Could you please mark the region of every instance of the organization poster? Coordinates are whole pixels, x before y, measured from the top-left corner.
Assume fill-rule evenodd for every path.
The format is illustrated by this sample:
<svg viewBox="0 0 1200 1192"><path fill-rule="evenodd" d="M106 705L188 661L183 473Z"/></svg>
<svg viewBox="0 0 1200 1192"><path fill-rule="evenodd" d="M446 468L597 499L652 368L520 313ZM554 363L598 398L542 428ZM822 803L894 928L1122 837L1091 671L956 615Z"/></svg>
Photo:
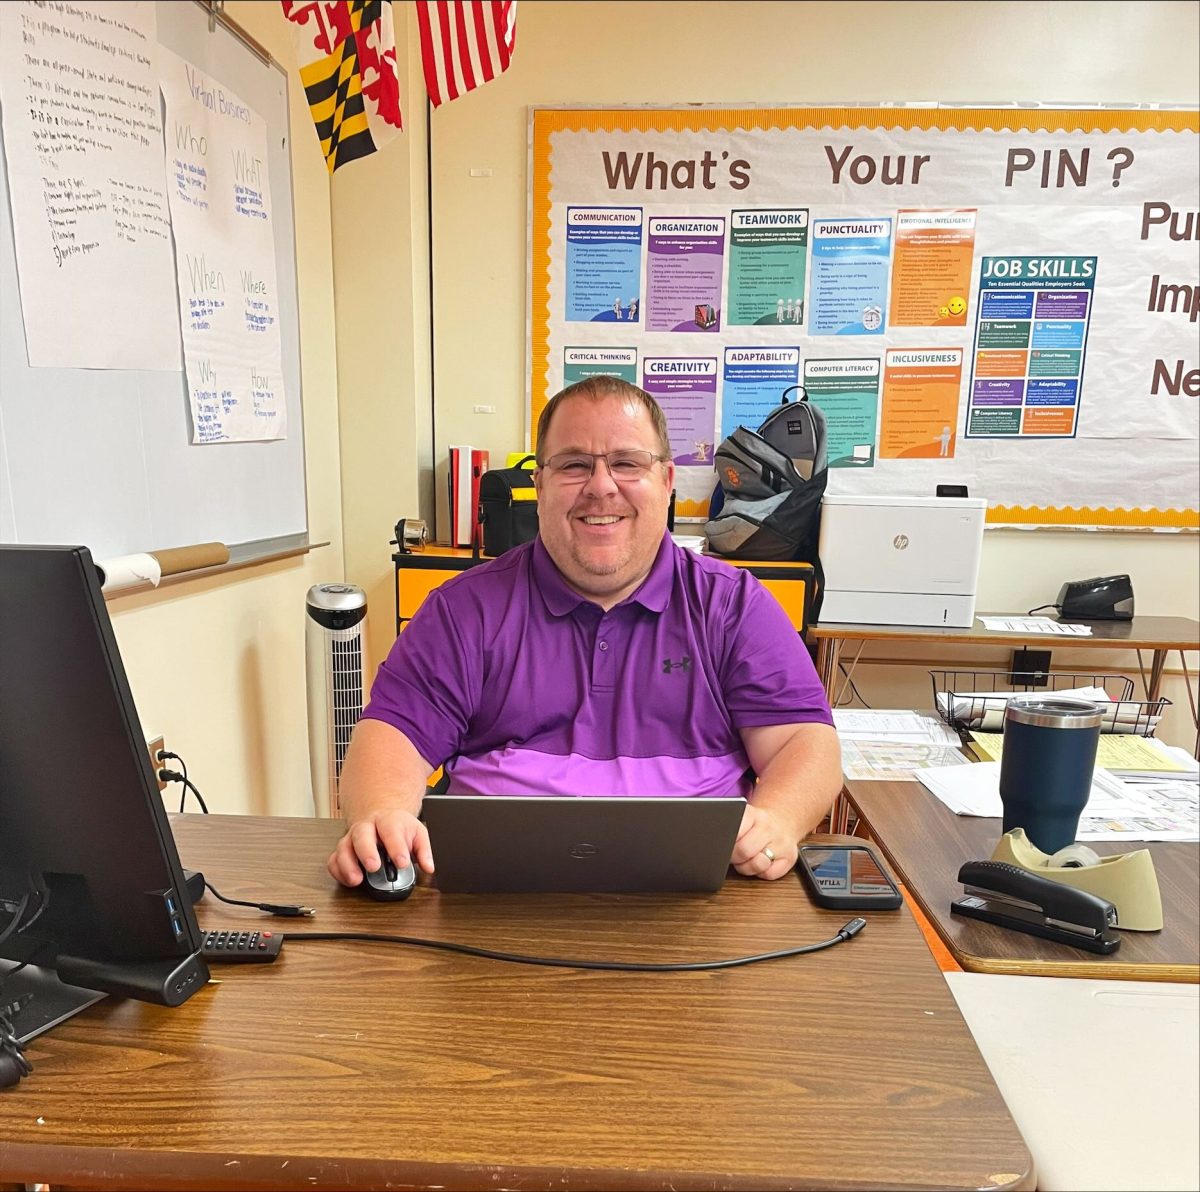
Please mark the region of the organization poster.
<svg viewBox="0 0 1200 1192"><path fill-rule="evenodd" d="M716 481L711 452L737 426L757 427L791 385L800 384L826 414L831 495L926 495L945 481L987 499L990 524L1200 528L1200 265L1195 195L1200 192L1200 113L1193 109L1029 106L1007 110L954 106L532 109L528 434L545 403L563 384L597 370L639 379L667 408L677 460L677 518L704 520ZM1129 452L1130 441L1153 441L1153 451Z"/></svg>

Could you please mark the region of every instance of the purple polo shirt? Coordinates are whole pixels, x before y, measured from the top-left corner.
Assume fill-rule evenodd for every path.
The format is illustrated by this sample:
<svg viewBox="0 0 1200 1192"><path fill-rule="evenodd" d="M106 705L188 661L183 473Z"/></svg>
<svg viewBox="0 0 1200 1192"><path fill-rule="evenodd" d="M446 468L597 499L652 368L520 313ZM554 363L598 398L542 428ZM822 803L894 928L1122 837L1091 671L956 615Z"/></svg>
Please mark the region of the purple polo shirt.
<svg viewBox="0 0 1200 1192"><path fill-rule="evenodd" d="M445 764L453 794L486 794L746 796L753 786L738 729L779 724L832 723L830 708L807 651L779 604L749 572L679 547L666 534L650 572L638 591L607 612L568 588L539 539L469 570L433 591L401 634L377 674L364 715L399 728L431 766Z"/></svg>

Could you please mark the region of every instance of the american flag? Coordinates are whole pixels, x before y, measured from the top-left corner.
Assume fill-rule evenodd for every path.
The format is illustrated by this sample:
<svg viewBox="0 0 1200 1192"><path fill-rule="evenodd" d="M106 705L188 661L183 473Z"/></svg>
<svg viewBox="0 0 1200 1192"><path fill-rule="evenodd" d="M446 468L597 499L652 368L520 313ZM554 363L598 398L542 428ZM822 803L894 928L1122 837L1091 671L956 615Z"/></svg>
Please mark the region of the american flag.
<svg viewBox="0 0 1200 1192"><path fill-rule="evenodd" d="M391 0L280 0L284 14L292 24L296 38L301 77L330 174L341 165L376 151L402 129Z"/></svg>
<svg viewBox="0 0 1200 1192"><path fill-rule="evenodd" d="M424 77L430 100L435 107L454 99L495 78L510 66L515 44L517 0L416 0Z"/></svg>

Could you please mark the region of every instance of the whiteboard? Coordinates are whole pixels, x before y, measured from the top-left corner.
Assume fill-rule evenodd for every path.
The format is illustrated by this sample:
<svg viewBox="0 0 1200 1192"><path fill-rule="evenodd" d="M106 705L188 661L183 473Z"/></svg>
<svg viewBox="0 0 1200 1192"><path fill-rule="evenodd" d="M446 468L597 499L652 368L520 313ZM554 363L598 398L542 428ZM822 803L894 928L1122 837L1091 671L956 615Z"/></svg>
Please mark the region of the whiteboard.
<svg viewBox="0 0 1200 1192"><path fill-rule="evenodd" d="M288 433L284 440L193 446L184 373L28 367L18 284L6 161L0 171L0 542L86 544L96 559L217 540L230 545L235 559L243 561L308 541L287 75L277 63L263 60L218 19L210 32L208 13L200 4L157 3L158 41L212 75L266 120Z"/></svg>

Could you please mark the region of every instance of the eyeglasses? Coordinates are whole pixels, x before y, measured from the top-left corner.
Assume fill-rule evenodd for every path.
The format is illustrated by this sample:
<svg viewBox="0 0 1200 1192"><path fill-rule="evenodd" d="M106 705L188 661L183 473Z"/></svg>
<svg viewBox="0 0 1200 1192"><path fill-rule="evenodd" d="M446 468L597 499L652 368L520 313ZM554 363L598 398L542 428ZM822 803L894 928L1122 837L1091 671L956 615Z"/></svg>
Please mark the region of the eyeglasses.
<svg viewBox="0 0 1200 1192"><path fill-rule="evenodd" d="M540 466L548 471L559 482L569 484L583 483L593 475L596 461L603 459L613 480L619 483L635 482L644 478L656 462L665 462L668 457L657 455L648 450L626 449L603 453L585 453L577 452L561 453L544 460Z"/></svg>

